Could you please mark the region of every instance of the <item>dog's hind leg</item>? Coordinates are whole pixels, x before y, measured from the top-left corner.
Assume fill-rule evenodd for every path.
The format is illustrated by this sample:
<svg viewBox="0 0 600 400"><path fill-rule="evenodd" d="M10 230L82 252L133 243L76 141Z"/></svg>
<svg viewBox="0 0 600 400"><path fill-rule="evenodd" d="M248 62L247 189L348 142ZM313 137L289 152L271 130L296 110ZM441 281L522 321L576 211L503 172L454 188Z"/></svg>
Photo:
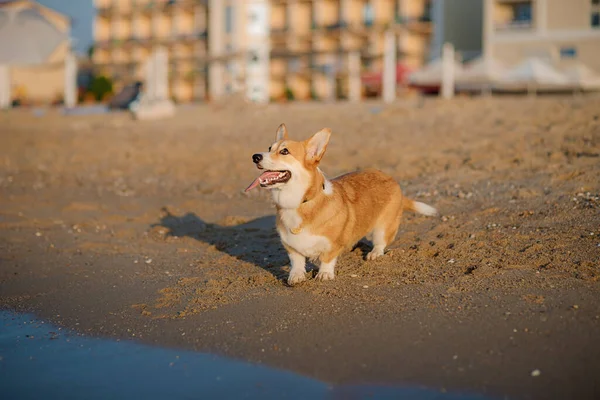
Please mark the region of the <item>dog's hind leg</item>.
<svg viewBox="0 0 600 400"><path fill-rule="evenodd" d="M373 260L382 255L383 257L386 246L394 240L398 230L402 213L402 209L398 207L393 207L392 209L382 215L372 232L372 236L373 250L365 256L367 260Z"/></svg>
<svg viewBox="0 0 600 400"><path fill-rule="evenodd" d="M326 253L321 255L319 259L320 263L319 270L315 278L317 280L324 281L329 280L333 280L335 276L335 267L338 255L339 255L342 249L340 248L336 248Z"/></svg>
<svg viewBox="0 0 600 400"><path fill-rule="evenodd" d="M334 270L337 258L332 259L327 262L321 261L318 272L315 278L317 280L324 281L329 280L333 280L335 276Z"/></svg>
<svg viewBox="0 0 600 400"><path fill-rule="evenodd" d="M377 226L373 231L372 238L373 246L373 250L366 255L367 260L373 260L380 256L384 255L384 250L387 244L385 239L386 235L385 228L384 226Z"/></svg>

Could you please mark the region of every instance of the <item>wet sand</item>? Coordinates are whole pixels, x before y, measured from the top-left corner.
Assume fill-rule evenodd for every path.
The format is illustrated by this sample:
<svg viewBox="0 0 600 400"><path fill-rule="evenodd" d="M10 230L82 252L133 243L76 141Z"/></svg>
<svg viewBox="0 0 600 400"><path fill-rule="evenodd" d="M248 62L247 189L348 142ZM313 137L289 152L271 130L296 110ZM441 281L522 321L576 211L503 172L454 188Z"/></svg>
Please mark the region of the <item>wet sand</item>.
<svg viewBox="0 0 600 400"><path fill-rule="evenodd" d="M136 339L141 342L210 352L277 367L336 384L407 384L517 398L598 398L600 392L600 160L600 97L458 99L452 102L409 100L388 106L372 103L357 105L292 104L257 107L238 104L179 108L177 120L135 123L127 114L64 117L54 111L36 119L31 112L16 110L0 115L0 306L34 313L55 323L98 336ZM284 284L289 265L274 228L274 208L264 191L241 192L257 175L249 156L270 146L278 123L286 122L292 138L302 139L326 126L334 132L321 168L331 177L359 168L376 167L397 178L407 196L437 207L441 214L437 219L408 214L386 256L373 262L363 260L371 245L367 241L339 258L336 281L322 283L311 280L291 289Z"/></svg>
<svg viewBox="0 0 600 400"><path fill-rule="evenodd" d="M461 392L443 394L434 389L397 386L333 385L289 372L203 353L145 345L132 341L120 341L95 338L55 326L31 316L18 314L8 311L0 311L0 353L2 357L0 372L0 390L5 400L49 398L68 399L94 399L125 398L154 400L200 398L288 399L377 398L433 400L489 400L489 397Z"/></svg>

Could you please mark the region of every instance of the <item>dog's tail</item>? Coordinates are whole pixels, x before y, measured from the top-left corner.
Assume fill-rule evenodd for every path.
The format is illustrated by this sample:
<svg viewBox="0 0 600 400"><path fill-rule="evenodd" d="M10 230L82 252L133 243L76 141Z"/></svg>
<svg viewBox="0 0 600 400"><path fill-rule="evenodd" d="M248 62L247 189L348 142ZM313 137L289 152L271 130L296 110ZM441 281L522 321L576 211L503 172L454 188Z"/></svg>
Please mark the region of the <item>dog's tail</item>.
<svg viewBox="0 0 600 400"><path fill-rule="evenodd" d="M403 198L403 210L411 211L428 216L434 216L438 215L437 209L424 203L412 200L407 198Z"/></svg>

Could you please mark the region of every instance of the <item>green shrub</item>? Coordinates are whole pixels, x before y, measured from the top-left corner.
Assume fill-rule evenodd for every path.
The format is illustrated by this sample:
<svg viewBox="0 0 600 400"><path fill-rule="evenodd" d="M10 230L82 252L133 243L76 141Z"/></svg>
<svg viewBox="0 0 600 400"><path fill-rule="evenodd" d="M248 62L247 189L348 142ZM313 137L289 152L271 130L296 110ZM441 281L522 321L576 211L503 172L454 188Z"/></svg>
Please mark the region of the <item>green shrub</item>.
<svg viewBox="0 0 600 400"><path fill-rule="evenodd" d="M285 97L288 101L292 101L296 99L295 98L293 91L288 87L286 87L285 90Z"/></svg>
<svg viewBox="0 0 600 400"><path fill-rule="evenodd" d="M104 76L96 76L92 81L89 88L90 92L95 96L96 101L101 101L107 97L105 96L113 93L113 85L112 81L108 78Z"/></svg>

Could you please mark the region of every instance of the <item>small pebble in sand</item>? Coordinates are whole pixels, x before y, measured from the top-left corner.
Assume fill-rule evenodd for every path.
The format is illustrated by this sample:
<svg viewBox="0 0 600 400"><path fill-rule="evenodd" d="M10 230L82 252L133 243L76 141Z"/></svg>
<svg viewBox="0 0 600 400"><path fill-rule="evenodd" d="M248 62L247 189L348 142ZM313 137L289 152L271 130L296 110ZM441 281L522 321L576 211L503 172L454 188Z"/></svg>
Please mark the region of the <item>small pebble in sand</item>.
<svg viewBox="0 0 600 400"><path fill-rule="evenodd" d="M136 264L138 263L138 260L135 260L133 261L135 265Z"/></svg>
<svg viewBox="0 0 600 400"><path fill-rule="evenodd" d="M368 285L364 285L363 288L365 288L365 289L370 287Z"/></svg>
<svg viewBox="0 0 600 400"><path fill-rule="evenodd" d="M147 264L148 264L152 263L152 259L148 259L144 262Z"/></svg>
<svg viewBox="0 0 600 400"><path fill-rule="evenodd" d="M448 259L448 263L452 264L456 262L455 261L454 259L450 259L449 261Z"/></svg>
<svg viewBox="0 0 600 400"><path fill-rule="evenodd" d="M538 369L536 369L532 371L531 374L532 377L537 377L541 375L541 371Z"/></svg>
<svg viewBox="0 0 600 400"><path fill-rule="evenodd" d="M576 310L577 309L579 309L579 306L577 305L573 305L572 308Z"/></svg>
<svg viewBox="0 0 600 400"><path fill-rule="evenodd" d="M350 277L355 278L359 276L356 274L351 274Z"/></svg>
<svg viewBox="0 0 600 400"><path fill-rule="evenodd" d="M35 236L40 237L42 236L42 233L40 232L36 232Z"/></svg>

